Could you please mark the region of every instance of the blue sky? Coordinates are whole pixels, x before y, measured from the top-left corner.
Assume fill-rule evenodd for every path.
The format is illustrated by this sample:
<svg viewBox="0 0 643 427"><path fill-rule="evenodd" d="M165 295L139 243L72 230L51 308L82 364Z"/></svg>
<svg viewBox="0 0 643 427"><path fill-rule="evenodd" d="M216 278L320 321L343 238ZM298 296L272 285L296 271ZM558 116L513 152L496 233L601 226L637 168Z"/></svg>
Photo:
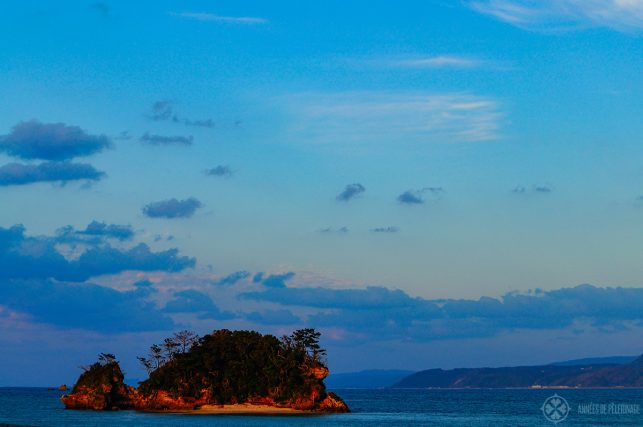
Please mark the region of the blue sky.
<svg viewBox="0 0 643 427"><path fill-rule="evenodd" d="M317 326L324 332L333 370L367 367L419 368L436 366L541 362L613 352L641 353L630 338L640 333L643 220L642 182L643 3L636 1L525 0L411 1L399 2L192 1L26 2L5 4L0 19L0 267L0 319L15 370L0 373L0 384L36 384L34 342L43 341L49 349L68 348L73 355L56 357L60 374L43 373L40 381L70 381L74 368L100 350L131 358L176 327L191 327L202 333L218 327L245 327L279 334L301 325ZM524 332L543 348L540 361L530 350ZM401 362L395 355L411 348L419 355ZM400 305L375 311L368 302L380 307L392 297ZM458 314L440 301L463 301ZM542 304L548 304L551 319L538 320ZM439 356L456 351L472 355L456 359ZM594 304L607 298L611 305L603 310ZM490 309L486 296L502 306Z"/></svg>

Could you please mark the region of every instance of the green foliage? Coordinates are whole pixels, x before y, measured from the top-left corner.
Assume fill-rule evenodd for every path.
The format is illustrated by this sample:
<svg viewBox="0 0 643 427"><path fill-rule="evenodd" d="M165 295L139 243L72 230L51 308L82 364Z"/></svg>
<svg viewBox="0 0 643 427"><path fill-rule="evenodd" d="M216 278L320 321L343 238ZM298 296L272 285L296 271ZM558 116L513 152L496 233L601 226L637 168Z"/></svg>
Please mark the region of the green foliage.
<svg viewBox="0 0 643 427"><path fill-rule="evenodd" d="M84 371L80 376L73 389L72 392L77 392L80 388L85 387L92 389L98 388L102 385L111 385L120 384L123 382L124 376L121 370L118 362L113 354L101 353L98 358L98 361L89 366L81 367Z"/></svg>
<svg viewBox="0 0 643 427"><path fill-rule="evenodd" d="M155 344L150 347L148 357L139 356L137 358L148 374L162 366L169 361L173 360L177 354L185 353L190 350L193 345L198 341L198 335L190 331L184 330L174 334L173 337L166 338L161 345Z"/></svg>
<svg viewBox="0 0 643 427"><path fill-rule="evenodd" d="M101 365L108 365L113 363L117 363L116 358L113 354L109 353L102 353L98 355L98 360Z"/></svg>
<svg viewBox="0 0 643 427"><path fill-rule="evenodd" d="M141 358L146 368L151 368L149 379L141 383L139 390L146 393L164 389L175 396L198 398L207 389L212 403L239 403L260 397L269 397L278 402L292 401L302 396L309 396L313 390L323 392L324 387L320 379L311 374L311 368L325 366L322 357L326 351L319 346L320 334L313 329L302 329L280 339L272 335L265 335L252 331L233 331L222 329L194 341L189 345L182 345L178 338L179 334L185 335L186 330L166 340L159 346L152 346L149 358ZM179 346L167 345L168 340ZM157 362L154 355L161 355Z"/></svg>
<svg viewBox="0 0 643 427"><path fill-rule="evenodd" d="M303 328L305 329L296 330L292 335L292 341L301 351L305 351L313 360L314 362L318 362L326 353L326 351L320 347L319 343L320 333L311 328Z"/></svg>

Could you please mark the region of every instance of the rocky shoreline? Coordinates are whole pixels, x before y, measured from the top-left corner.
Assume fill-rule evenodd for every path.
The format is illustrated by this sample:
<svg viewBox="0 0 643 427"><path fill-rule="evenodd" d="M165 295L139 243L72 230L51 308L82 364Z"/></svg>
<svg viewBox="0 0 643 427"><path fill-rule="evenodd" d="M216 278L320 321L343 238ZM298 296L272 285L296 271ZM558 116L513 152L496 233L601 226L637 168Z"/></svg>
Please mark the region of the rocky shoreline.
<svg viewBox="0 0 643 427"><path fill-rule="evenodd" d="M141 394L133 387L124 385L124 389L120 387L112 388L108 386L91 389L84 387L61 397L66 409L103 411L118 410L134 410L146 412L165 413L224 414L250 414L255 415L341 413L349 412L348 407L342 399L333 392L328 392L323 399L318 402L303 401L298 405L285 405L266 399L255 399L248 402L229 404L214 404L205 399L187 399L180 397L173 397L166 392L160 391L146 396Z"/></svg>
<svg viewBox="0 0 643 427"><path fill-rule="evenodd" d="M330 371L322 364L297 348L303 361L281 374L272 374L265 382L268 386L246 384L239 376L229 377L238 384L230 384L229 380L222 382L217 379L228 371L224 368L211 378L200 373L208 370L201 369L206 364L186 365L194 359L188 357L189 353L208 359L212 354L204 350L208 340L214 340L218 343L232 343L236 335L231 331L216 332L212 335L207 336L184 353L173 357L152 372L150 378L135 388L124 383L124 376L118 362L112 354L101 354L99 361L85 368L70 393L60 397L66 409L103 411L116 410L136 410L149 412L255 414L288 414L339 413L349 412L349 408L343 400L333 392L327 392L323 381ZM280 367L266 362L266 366L252 365L256 370L249 372L247 382L264 375L267 368ZM251 336L242 331L238 337L260 340L266 338L258 334ZM293 382L290 391L284 394L284 387ZM184 374L184 367L190 367L192 374ZM233 386L240 390L255 390L232 393ZM280 347L274 347L277 352L284 350ZM209 359L220 362L224 359ZM269 353L266 358L273 357Z"/></svg>

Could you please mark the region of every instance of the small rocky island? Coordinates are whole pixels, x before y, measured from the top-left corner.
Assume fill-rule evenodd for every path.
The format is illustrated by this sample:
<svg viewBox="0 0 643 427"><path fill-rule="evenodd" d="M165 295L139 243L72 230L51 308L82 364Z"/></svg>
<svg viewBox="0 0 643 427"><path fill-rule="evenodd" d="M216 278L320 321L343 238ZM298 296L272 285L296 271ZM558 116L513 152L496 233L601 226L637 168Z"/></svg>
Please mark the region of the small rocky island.
<svg viewBox="0 0 643 427"><path fill-rule="evenodd" d="M150 376L136 388L124 384L124 375L114 355L102 353L97 362L85 368L70 393L61 398L67 409L109 410L128 409L154 411L209 413L308 413L349 412L349 408L341 398L332 392L327 392L323 380L330 374L324 361L325 351L319 345L320 334L313 329L301 329L279 339L272 335L265 335L252 331L233 331L222 329L200 338L185 330L150 348L149 356L138 358Z"/></svg>

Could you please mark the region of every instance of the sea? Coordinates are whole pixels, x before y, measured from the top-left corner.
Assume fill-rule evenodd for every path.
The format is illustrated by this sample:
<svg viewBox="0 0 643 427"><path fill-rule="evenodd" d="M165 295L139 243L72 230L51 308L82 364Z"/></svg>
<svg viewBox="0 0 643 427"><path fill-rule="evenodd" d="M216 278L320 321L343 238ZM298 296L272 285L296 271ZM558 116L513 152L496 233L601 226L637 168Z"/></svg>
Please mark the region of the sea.
<svg viewBox="0 0 643 427"><path fill-rule="evenodd" d="M145 413L133 411L116 411L102 412L65 410L59 399L63 392L39 388L0 388L0 426L85 426L89 427L166 426L259 426L264 427L279 426L495 426L643 426L643 389L529 389L397 390L393 389L371 390L343 389L334 390L349 404L352 412L347 414L247 416Z"/></svg>

